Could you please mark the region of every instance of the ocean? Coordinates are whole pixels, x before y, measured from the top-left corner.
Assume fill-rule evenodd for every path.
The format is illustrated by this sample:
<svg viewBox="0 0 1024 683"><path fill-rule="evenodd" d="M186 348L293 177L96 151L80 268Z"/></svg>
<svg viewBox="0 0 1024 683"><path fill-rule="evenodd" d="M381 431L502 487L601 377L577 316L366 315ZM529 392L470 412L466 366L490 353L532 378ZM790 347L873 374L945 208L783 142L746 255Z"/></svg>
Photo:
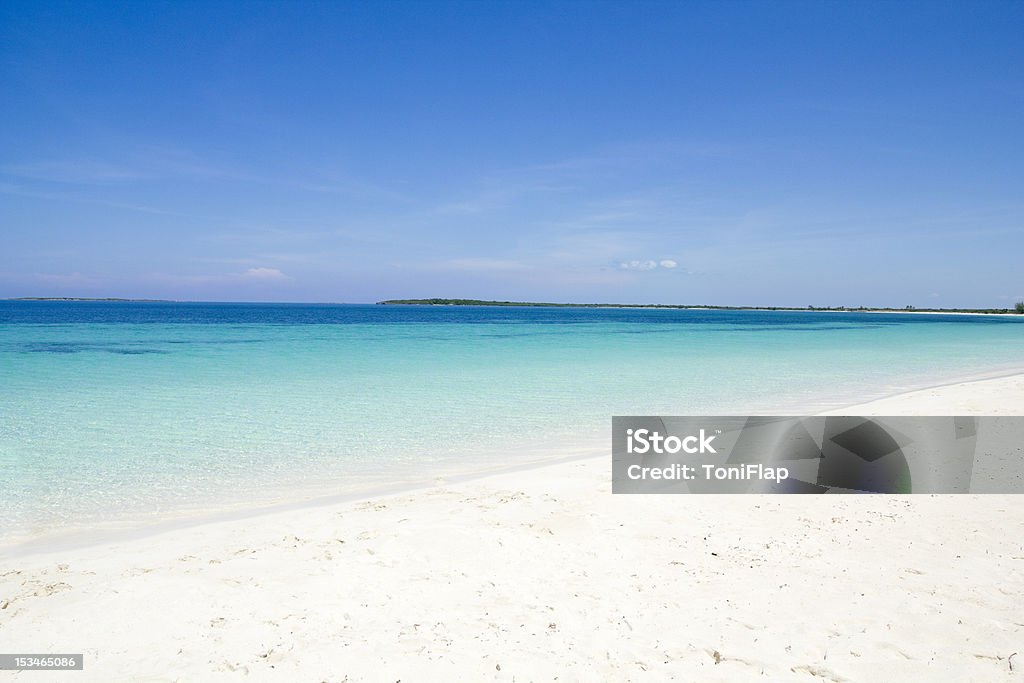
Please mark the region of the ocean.
<svg viewBox="0 0 1024 683"><path fill-rule="evenodd" d="M518 465L540 458L607 449L612 415L814 412L957 379L1005 373L1024 368L1024 320L1014 316L914 315L854 312L268 304L9 301L0 304L0 543L82 529L117 528L220 510L243 509L435 478L457 472Z"/></svg>

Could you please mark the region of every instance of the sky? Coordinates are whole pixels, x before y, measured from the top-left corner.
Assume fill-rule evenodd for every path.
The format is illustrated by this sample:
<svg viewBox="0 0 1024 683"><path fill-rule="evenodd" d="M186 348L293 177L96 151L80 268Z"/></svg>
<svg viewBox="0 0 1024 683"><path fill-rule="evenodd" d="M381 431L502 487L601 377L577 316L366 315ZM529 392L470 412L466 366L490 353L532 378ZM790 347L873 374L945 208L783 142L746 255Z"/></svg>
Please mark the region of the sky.
<svg viewBox="0 0 1024 683"><path fill-rule="evenodd" d="M388 298L450 297L533 301L807 306L1006 307L1024 295L1024 3L989 2L301 2L58 2L7 0L0 4L0 296L136 297L220 301L370 302Z"/></svg>

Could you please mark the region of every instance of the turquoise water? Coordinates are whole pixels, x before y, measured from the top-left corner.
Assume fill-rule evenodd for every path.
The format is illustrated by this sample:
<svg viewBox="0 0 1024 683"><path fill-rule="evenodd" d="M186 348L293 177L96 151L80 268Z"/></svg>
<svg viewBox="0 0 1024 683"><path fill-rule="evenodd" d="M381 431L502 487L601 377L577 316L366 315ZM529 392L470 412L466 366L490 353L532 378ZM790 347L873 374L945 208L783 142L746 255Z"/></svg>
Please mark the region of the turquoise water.
<svg viewBox="0 0 1024 683"><path fill-rule="evenodd" d="M722 414L834 407L914 387L1024 366L1024 321L1011 317L847 313L534 308L116 303L0 302L0 526L6 539L74 527L121 523L349 490L368 483L422 477L468 464L507 464L570 444L603 447L613 414Z"/></svg>

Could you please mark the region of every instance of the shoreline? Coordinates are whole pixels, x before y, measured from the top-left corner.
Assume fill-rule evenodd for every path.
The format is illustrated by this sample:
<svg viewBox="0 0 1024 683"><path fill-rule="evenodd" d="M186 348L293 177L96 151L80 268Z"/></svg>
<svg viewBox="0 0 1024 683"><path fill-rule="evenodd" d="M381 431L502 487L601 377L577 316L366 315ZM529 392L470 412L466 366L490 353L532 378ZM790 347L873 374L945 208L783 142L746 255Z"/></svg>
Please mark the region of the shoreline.
<svg viewBox="0 0 1024 683"><path fill-rule="evenodd" d="M86 668L66 678L78 681L137 680L552 680L753 680L806 681L808 676L831 680L1002 680L1013 673L1007 664L1024 637L1015 598L1024 591L1024 521L1013 497L996 495L914 496L613 496L606 453L378 495L185 526L73 548L53 549L7 558L0 574L0 635L11 652L83 652ZM913 414L930 401L948 414L971 408L983 414L1024 414L1024 373L1000 378L948 384L851 406L859 414Z"/></svg>
<svg viewBox="0 0 1024 683"><path fill-rule="evenodd" d="M559 455L538 455L538 449L530 449L532 457L509 464L493 464L479 457L446 463L444 469L437 471L425 470L413 478L395 482L379 481L330 493L301 489L276 500L270 499L256 504L173 513L166 517L143 521L137 518L101 527L94 525L26 535L11 543L0 544L0 559L14 559L39 554L49 554L148 537L210 524L251 520L293 511L327 507L428 490L435 487L468 482L541 469L579 460L594 460L607 457L607 442L591 434L581 440L555 444L544 451L555 451ZM899 390L862 402L838 399L834 401L811 401L810 405L781 405L778 411L753 410L750 414L806 415L878 415L951 414L1024 415L1024 367L973 374ZM987 406L1008 391L1020 397L1017 407L1010 406L1009 412L994 408L978 414L970 402L980 400ZM941 413L908 407L920 405L923 399L926 405L937 404ZM572 455L564 455L565 450L573 451Z"/></svg>
<svg viewBox="0 0 1024 683"><path fill-rule="evenodd" d="M578 454L551 456L510 464L464 470L454 470L432 476L413 479L391 484L380 484L327 494L321 494L244 507L211 510L192 514L177 515L142 523L130 523L121 527L84 527L52 533L32 535L9 545L0 545L0 560L11 560L36 555L54 554L113 543L148 538L162 534L213 524L240 522L291 512L357 503L427 490L435 487L473 482L484 479L531 471L578 461L596 459L607 455L598 445L591 448L581 448Z"/></svg>
<svg viewBox="0 0 1024 683"><path fill-rule="evenodd" d="M15 297L11 298L0 298L0 302L110 303L132 303L258 305L309 306L410 306L429 307L497 307L568 308L663 310L699 310L771 312L913 314L922 315L970 315L1019 317L1024 322L1024 315L1011 308L998 309L921 309L828 307L816 308L776 306L734 306L667 304L604 304L582 303L480 301L476 303L431 303L426 300L388 300L362 303L344 302L306 302L185 300L107 297L103 298L71 297Z"/></svg>
<svg viewBox="0 0 1024 683"><path fill-rule="evenodd" d="M949 415L998 415L1017 416L1024 415L1024 372L1013 370L975 378L949 381L918 388L914 388L835 410L823 411L823 415L838 415L845 411L856 411L860 415L901 415L940 414L928 411L927 407L939 408Z"/></svg>

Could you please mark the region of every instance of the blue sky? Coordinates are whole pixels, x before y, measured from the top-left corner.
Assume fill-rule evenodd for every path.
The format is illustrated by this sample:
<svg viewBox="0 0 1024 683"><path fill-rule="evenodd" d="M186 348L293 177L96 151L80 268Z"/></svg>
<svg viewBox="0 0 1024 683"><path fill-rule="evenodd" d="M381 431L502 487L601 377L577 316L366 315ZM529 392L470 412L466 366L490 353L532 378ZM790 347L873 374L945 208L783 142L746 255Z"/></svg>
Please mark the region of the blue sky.
<svg viewBox="0 0 1024 683"><path fill-rule="evenodd" d="M390 297L459 297L594 302L641 302L781 305L1008 306L1024 292L1024 3L795 3L383 2L379 3L47 2L6 0L0 14L0 296L120 296L215 300L367 302Z"/></svg>

